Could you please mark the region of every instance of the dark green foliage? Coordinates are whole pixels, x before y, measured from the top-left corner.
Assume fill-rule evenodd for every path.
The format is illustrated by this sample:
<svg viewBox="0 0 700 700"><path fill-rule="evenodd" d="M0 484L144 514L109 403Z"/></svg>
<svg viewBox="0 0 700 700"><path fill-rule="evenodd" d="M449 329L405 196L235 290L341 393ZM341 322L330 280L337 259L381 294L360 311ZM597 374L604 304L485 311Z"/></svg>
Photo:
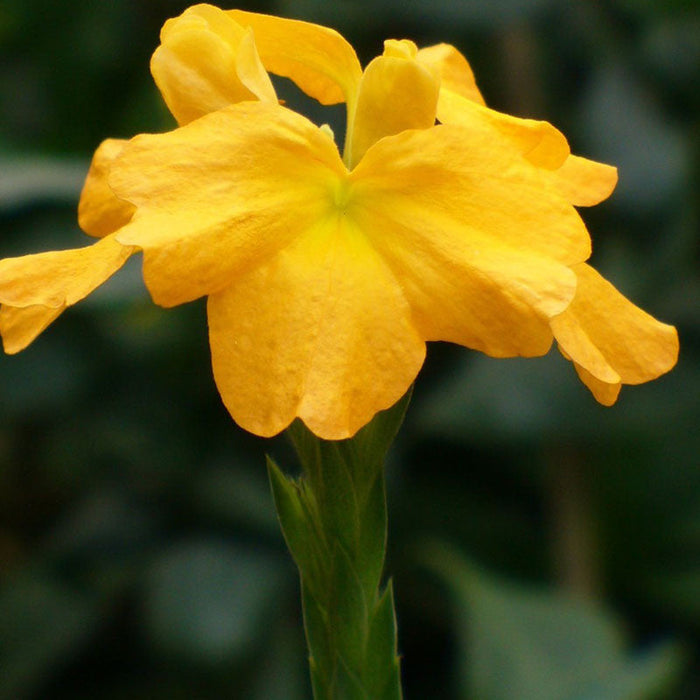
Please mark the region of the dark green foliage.
<svg viewBox="0 0 700 700"><path fill-rule="evenodd" d="M493 360L456 347L433 344L388 466L389 562L398 607L399 649L406 698L497 700L503 689L483 676L497 667L513 700L552 696L582 669L565 661L574 654L600 669L600 647L607 650L612 670L595 690L565 700L700 697L700 312L699 246L700 8L692 0L602 0L595 2L453 0L248 0L239 6L330 23L345 34L366 62L388 37L454 42L468 55L488 104L516 114L547 119L563 130L577 153L619 165L621 185L609 201L582 213L593 235L595 264L634 301L681 331L681 362L671 375L644 387L625 387L617 407L598 407L557 352L540 360ZM265 474L265 453L286 466L294 462L286 440L259 441L237 429L221 406L211 375L204 307L200 302L166 311L153 306L142 286L138 257L97 295L70 310L23 354L0 358L0 699L95 698L306 700L310 696L296 575L279 532ZM92 150L102 138L173 127L147 71L162 22L189 4L180 0L93 1L3 0L0 4L0 256L89 244L77 228L75 206ZM358 604L381 573L378 563L364 581L353 576L346 552L326 552L288 524L286 535L297 558L347 568L347 604ZM374 603L373 645L389 654L390 585ZM381 543L365 536L370 524L353 521L351 546L374 563ZM450 544L449 567L427 574L424 541ZM371 490L328 494L326 518L345 516L330 503L381 497ZM298 493L290 486L287 521L321 516L300 507ZM338 110L319 111L318 122L336 122ZM357 683L349 669L338 668L347 688ZM478 573L478 584L465 584L464 566ZM277 501L285 499L286 480L278 478ZM571 595L587 602L571 613Z"/></svg>
<svg viewBox="0 0 700 700"><path fill-rule="evenodd" d="M458 621L457 632L460 645L460 658L468 659L458 683L457 696L467 698L492 698L496 700L510 700L514 695L523 700L565 700L570 697L585 700L630 700L656 697L659 692L667 693L681 662L680 650L664 642L627 659L619 624L603 607L592 602L554 591L534 590L500 581L477 569L458 552L434 543L423 548L425 566L439 575L451 589Z"/></svg>

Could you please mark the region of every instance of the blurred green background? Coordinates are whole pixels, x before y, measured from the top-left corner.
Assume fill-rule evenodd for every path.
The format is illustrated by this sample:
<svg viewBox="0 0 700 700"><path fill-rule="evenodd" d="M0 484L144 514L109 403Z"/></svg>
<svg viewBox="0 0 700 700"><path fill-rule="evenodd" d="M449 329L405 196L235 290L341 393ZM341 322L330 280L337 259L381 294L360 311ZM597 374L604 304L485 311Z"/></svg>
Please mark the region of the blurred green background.
<svg viewBox="0 0 700 700"><path fill-rule="evenodd" d="M594 264L634 301L680 330L682 356L675 372L647 386L624 388L618 406L600 408L557 352L538 360L492 360L460 348L433 344L388 468L390 507L390 569L396 584L406 699L555 700L689 699L700 697L700 417L698 214L700 107L700 6L690 0L270 0L238 6L330 24L352 41L364 63L381 50L384 37L410 37L422 45L448 40L468 55L489 105L519 115L548 119L566 133L576 153L618 165L621 183L610 201L583 213L594 237ZM165 311L149 302L136 259L103 289L69 311L24 353L0 359L0 700L44 698L243 698L255 700L299 700L309 698L296 575L280 537L267 487L263 454L294 464L285 439L257 440L234 425L220 402L211 375L203 303ZM92 151L102 139L173 127L147 69L161 24L189 4L174 0L0 0L0 257L89 243L76 224L76 202Z"/></svg>

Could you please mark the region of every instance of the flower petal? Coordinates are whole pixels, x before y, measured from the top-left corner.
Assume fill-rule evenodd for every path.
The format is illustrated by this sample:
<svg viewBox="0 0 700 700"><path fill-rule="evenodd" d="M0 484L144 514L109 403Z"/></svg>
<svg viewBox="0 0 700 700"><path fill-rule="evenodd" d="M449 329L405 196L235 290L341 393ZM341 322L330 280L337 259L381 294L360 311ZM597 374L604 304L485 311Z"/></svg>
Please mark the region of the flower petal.
<svg viewBox="0 0 700 700"><path fill-rule="evenodd" d="M553 338L547 319L567 306L575 290L575 275L565 266L550 259L498 245L466 227L443 226L444 220L431 226L431 217L409 221L410 213L405 218L397 216L394 206L380 206L352 214L358 225L377 234L371 239L400 283L412 309L414 322L423 339L453 342L498 357L543 355L549 350Z"/></svg>
<svg viewBox="0 0 700 700"><path fill-rule="evenodd" d="M441 78L441 90L447 90L480 104L485 105L484 100L477 86L473 72L466 58L452 45L443 43L423 48L418 51L417 60L438 73Z"/></svg>
<svg viewBox="0 0 700 700"><path fill-rule="evenodd" d="M260 56L266 69L275 74L289 78L304 92L326 106L344 101L353 102L362 71L357 55L351 45L336 31L316 24L239 10L228 10L227 14L243 27L252 27Z"/></svg>
<svg viewBox="0 0 700 700"><path fill-rule="evenodd" d="M55 308L39 305L35 305L21 308L3 305L0 309L0 334L2 338L4 350L7 354L15 354L24 349L64 311L65 305Z"/></svg>
<svg viewBox="0 0 700 700"><path fill-rule="evenodd" d="M551 324L561 352L571 362L575 356L577 366L586 367L587 371L603 382L611 385L620 384L622 377L615 371L601 351L590 338L578 321L575 315L570 308L551 320ZM568 352L567 348L573 352L573 356ZM580 295L582 290L576 291Z"/></svg>
<svg viewBox="0 0 700 700"><path fill-rule="evenodd" d="M107 139L100 144L95 152L82 190L78 208L78 218L79 224L83 231L93 236L103 237L115 231L127 223L132 218L135 208L132 204L117 198L108 184L109 171L114 160L118 157L127 141L116 139Z"/></svg>
<svg viewBox="0 0 700 700"><path fill-rule="evenodd" d="M575 206L592 206L608 198L618 182L617 168L611 166L570 154L563 165L552 173L557 186L567 199Z"/></svg>
<svg viewBox="0 0 700 700"><path fill-rule="evenodd" d="M509 140L514 147L534 165L551 170L559 168L564 164L570 152L567 140L564 135L548 122L515 117L489 108L449 90L441 90L437 110L437 118L441 123L469 127L476 120L487 122L503 137Z"/></svg>
<svg viewBox="0 0 700 700"><path fill-rule="evenodd" d="M521 157L506 139L498 139L485 124L487 138L479 132L478 121L471 130L446 125L385 138L373 146L350 176L352 184L346 212L382 254L403 286L421 334L427 339L457 342L495 356L534 355L546 353L553 339L547 319L562 312L574 295L576 278L567 266L589 256L589 237L574 208L564 200L543 172Z"/></svg>
<svg viewBox="0 0 700 700"><path fill-rule="evenodd" d="M613 403L616 397L614 389L619 383L638 384L654 379L668 371L676 364L678 353L678 337L675 327L660 322L633 304L589 265L581 264L574 267L578 280L577 292L569 308L551 322L555 336L564 354L574 362L580 377L601 403Z"/></svg>
<svg viewBox="0 0 700 700"><path fill-rule="evenodd" d="M405 393L421 367L426 347L411 324L409 310L401 290L378 255L346 219L331 214L323 225L291 244L272 259L234 282L230 287L209 297L208 312L213 368L217 385L230 414L244 429L265 437L280 432L298 415L317 436L330 440L350 437L378 411L391 406Z"/></svg>
<svg viewBox="0 0 700 700"><path fill-rule="evenodd" d="M259 58L252 30L243 28L227 13L211 5L201 4L189 8L180 16L167 21L161 31L161 43L151 58L151 73L169 109L181 125L231 104L246 100L259 100L276 103L277 99L272 83Z"/></svg>
<svg viewBox="0 0 700 700"><path fill-rule="evenodd" d="M441 86L437 112L438 119L445 124L460 124L468 126L473 119L472 110L467 103L471 102L481 107L482 117L488 119L492 125L513 142L529 160L539 166L554 170L563 164L569 152L569 146L564 136L548 122L515 117L488 108L476 84L472 70L466 58L453 46L446 44L440 44L419 50L417 59L437 71L441 78Z"/></svg>
<svg viewBox="0 0 700 700"><path fill-rule="evenodd" d="M515 149L509 139L498 135L482 112L474 112L469 126L439 125L428 130L407 132L384 139L373 146L350 175L358 200L378 201L384 211L393 211L392 217L405 222L412 228L426 227L458 231L466 241L472 236L484 237L499 245L552 258L568 266L586 260L590 254L590 237L578 213L554 185L548 172L534 166ZM410 226L410 221L420 222Z"/></svg>
<svg viewBox="0 0 700 700"><path fill-rule="evenodd" d="M372 60L363 73L359 89L356 108L350 115L345 159L350 168L359 161L369 147L383 137L396 134L408 129L425 129L434 125L440 83L437 74L416 60L416 46L412 42L389 40L385 42L385 54Z"/></svg>
<svg viewBox="0 0 700 700"><path fill-rule="evenodd" d="M597 401L603 405L610 406L616 402L621 389L622 381L612 382L607 382L599 379L588 371L581 365L574 363L574 367L579 378L592 393Z"/></svg>
<svg viewBox="0 0 700 700"><path fill-rule="evenodd" d="M119 244L114 235L110 235L89 246L76 249L42 253L0 260L0 303L8 306L27 307L38 305L57 309L75 304L99 286L120 268L132 253L133 248Z"/></svg>
<svg viewBox="0 0 700 700"><path fill-rule="evenodd" d="M188 125L165 134L139 136L133 139L113 168L110 183L119 195L139 206L132 223L117 233L120 243L141 247L144 252L144 278L155 302L166 307L183 303L226 287L234 276L265 260L321 218L332 205L337 181L346 172L332 139L305 118L280 106L249 102L232 106L205 116Z"/></svg>

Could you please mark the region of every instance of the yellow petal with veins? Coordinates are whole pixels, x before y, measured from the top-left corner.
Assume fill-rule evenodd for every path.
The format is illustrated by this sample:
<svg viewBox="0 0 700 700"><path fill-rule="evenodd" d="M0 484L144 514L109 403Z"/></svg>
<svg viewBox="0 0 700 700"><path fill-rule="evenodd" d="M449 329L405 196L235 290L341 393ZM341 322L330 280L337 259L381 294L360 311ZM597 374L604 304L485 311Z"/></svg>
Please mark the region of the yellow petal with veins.
<svg viewBox="0 0 700 700"><path fill-rule="evenodd" d="M243 28L227 13L211 5L201 4L189 8L180 16L167 21L161 30L161 43L151 58L151 73L169 109L181 125L233 103L248 100L277 101L273 86L259 58L252 30Z"/></svg>
<svg viewBox="0 0 700 700"><path fill-rule="evenodd" d="M0 332L7 352L17 352L25 347L66 308L78 302L103 283L120 268L132 253L133 248L120 245L112 234L87 247L54 252L48 252L0 260Z"/></svg>
<svg viewBox="0 0 700 700"><path fill-rule="evenodd" d="M334 214L264 264L235 280L230 287L209 297L208 310L211 351L215 379L224 402L235 420L246 429L265 437L281 431L298 415L317 436L330 440L350 437L378 411L391 406L405 393L421 367L426 346L412 325L411 313L398 282L364 236L342 217Z"/></svg>
<svg viewBox="0 0 700 700"><path fill-rule="evenodd" d="M415 324L425 339L456 342L496 356L545 354L553 340L548 319L564 310L574 295L576 280L568 265L588 257L589 236L574 209L535 167L512 150L508 142L491 134L489 124L474 123L471 129L443 126L425 131L408 132L384 139L373 146L351 175L351 192L346 213L380 251L402 286L414 313Z"/></svg>
<svg viewBox="0 0 700 700"><path fill-rule="evenodd" d="M615 402L620 384L639 384L654 379L668 371L676 364L678 353L678 337L675 328L658 321L631 302L589 265L581 264L573 267L578 279L577 292L570 306L551 322L554 334L564 354L574 362L580 377L600 402L609 405Z"/></svg>
<svg viewBox="0 0 700 700"><path fill-rule="evenodd" d="M121 152L127 141L118 139L105 139L95 151L81 194L78 209L78 222L83 231L93 236L103 237L115 231L130 221L136 208L130 203L117 198L108 183L109 172L112 164Z"/></svg>
<svg viewBox="0 0 700 700"><path fill-rule="evenodd" d="M357 55L351 45L336 31L316 24L239 10L230 10L225 13L243 27L251 27L254 32L257 47L262 61L266 69L274 74L289 78L304 92L325 105L335 104L344 101L353 102L362 71Z"/></svg>
<svg viewBox="0 0 700 700"><path fill-rule="evenodd" d="M55 308L76 303L86 296L121 267L134 250L118 243L114 235L110 235L91 245L82 248L34 254L0 260L0 303L19 307L42 305Z"/></svg>
<svg viewBox="0 0 700 700"><path fill-rule="evenodd" d="M475 112L469 125L457 126L441 125L428 130L405 132L383 140L374 145L350 175L356 201L381 208L397 221L416 222L416 227L428 227L436 232L425 236L432 240L441 230L458 232L466 240L486 236L495 244L542 255L569 266L587 259L590 254L590 237L579 215L552 182L548 172L536 167L512 148L510 141L499 134L481 112Z"/></svg>
<svg viewBox="0 0 700 700"><path fill-rule="evenodd" d="M410 222L392 216L392 209L377 207L366 212L366 218L356 214L359 224L366 227L375 226L378 230L374 243L401 284L405 295L413 311L414 324L424 339L457 343L495 357L538 356L548 351L553 340L547 318L565 308L575 291L575 277L567 267L545 257L500 246L477 235L464 236L467 226L460 227L462 235L441 227L442 221L434 227L425 226L426 219Z"/></svg>
<svg viewBox="0 0 700 700"><path fill-rule="evenodd" d="M302 116L280 106L249 102L219 110L170 133L138 136L128 145L112 170L110 183L117 194L139 206L133 221L116 234L123 244L139 246L144 252L144 279L156 303L166 306L180 304L224 288L238 274L268 258L300 232L324 216L333 201L335 183L346 172L332 138Z"/></svg>

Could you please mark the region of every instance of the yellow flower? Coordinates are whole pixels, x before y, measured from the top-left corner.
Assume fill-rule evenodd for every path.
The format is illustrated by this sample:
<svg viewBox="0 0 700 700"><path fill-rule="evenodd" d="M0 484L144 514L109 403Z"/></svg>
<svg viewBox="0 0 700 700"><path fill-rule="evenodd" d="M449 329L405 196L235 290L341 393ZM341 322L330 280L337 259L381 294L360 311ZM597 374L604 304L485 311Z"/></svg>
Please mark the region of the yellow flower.
<svg viewBox="0 0 700 700"><path fill-rule="evenodd" d="M203 115L231 104L247 100L258 100L277 103L275 91L258 54L252 29L244 27L218 8L203 4L189 8L180 17L167 20L160 33L161 43L151 58L151 72L166 104L181 126Z"/></svg>
<svg viewBox="0 0 700 700"><path fill-rule="evenodd" d="M651 364L657 374L673 365L675 335L657 338L658 322L629 313L626 301L595 311L610 295L589 273L590 238L573 205L592 204L610 194L616 175L612 168L570 155L565 138L548 123L511 117L485 107L466 60L452 47L441 45L419 51L411 41L387 40L383 53L362 70L352 47L334 30L297 21L199 4L165 26L151 64L153 75L180 127L168 133L107 142L97 151L80 203L80 226L103 239L90 248L0 261L0 329L8 352L22 348L57 315L108 277L135 250L142 250L144 280L156 304L174 306L206 295L214 376L225 405L241 427L260 435L275 435L298 416L322 439L347 438L404 394L422 366L426 340L450 341L499 357L547 353L554 335L598 398L610 398L592 382L639 382ZM288 78L322 104L346 102L348 118L343 157L326 129L281 106L263 68ZM649 335L645 358L634 364L624 346L625 333ZM614 327L613 308L625 319L620 333Z"/></svg>

